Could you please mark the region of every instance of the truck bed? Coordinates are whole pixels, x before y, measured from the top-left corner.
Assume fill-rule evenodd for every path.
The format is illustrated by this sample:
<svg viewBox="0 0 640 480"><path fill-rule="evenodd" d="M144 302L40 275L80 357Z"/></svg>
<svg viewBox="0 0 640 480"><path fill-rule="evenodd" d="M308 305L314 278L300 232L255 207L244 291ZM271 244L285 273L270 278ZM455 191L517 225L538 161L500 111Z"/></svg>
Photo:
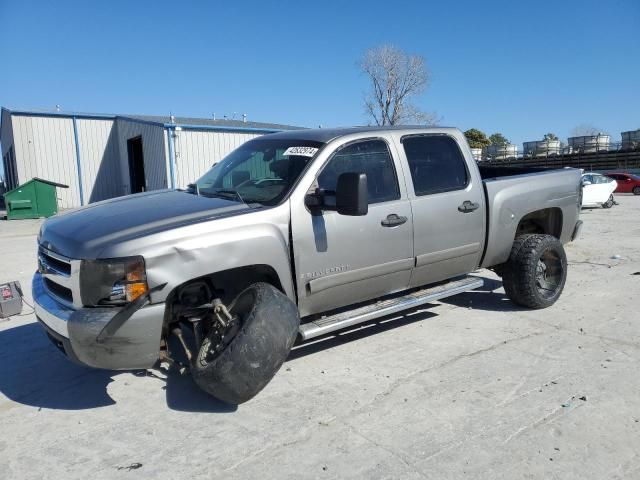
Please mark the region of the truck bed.
<svg viewBox="0 0 640 480"><path fill-rule="evenodd" d="M563 168L549 167L528 167L506 166L500 165L496 166L492 165L482 165L478 165L480 173L482 179L492 179L510 176L544 172L561 169Z"/></svg>
<svg viewBox="0 0 640 480"><path fill-rule="evenodd" d="M501 264L507 260L516 234L519 222L529 214L542 211L553 213L552 217L557 224L559 238L564 243L570 240L579 214L578 200L581 174L580 170L571 168L536 168L497 166L479 166L485 194L487 221L485 244L485 250L481 264L485 268Z"/></svg>

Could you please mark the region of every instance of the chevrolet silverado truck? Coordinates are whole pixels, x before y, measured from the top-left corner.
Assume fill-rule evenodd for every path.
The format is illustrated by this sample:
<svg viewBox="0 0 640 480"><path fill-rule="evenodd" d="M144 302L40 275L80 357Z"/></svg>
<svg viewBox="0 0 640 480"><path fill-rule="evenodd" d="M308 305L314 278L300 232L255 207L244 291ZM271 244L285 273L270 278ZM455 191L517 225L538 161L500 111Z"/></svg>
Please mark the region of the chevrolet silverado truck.
<svg viewBox="0 0 640 480"><path fill-rule="evenodd" d="M38 268L32 283L36 314L51 340L69 358L87 366L108 369L143 369L163 364L189 370L198 386L224 402L238 404L253 398L272 379L296 343L480 287L483 278L467 274L483 267L501 275L506 295L518 305L536 309L553 305L566 285L567 259L562 245L575 239L580 229L580 171L575 169L547 169L478 166L461 131L451 128L389 127L359 127L355 128L288 131L258 137L243 144L185 190L152 191L104 201L52 217L43 224L38 239Z"/></svg>

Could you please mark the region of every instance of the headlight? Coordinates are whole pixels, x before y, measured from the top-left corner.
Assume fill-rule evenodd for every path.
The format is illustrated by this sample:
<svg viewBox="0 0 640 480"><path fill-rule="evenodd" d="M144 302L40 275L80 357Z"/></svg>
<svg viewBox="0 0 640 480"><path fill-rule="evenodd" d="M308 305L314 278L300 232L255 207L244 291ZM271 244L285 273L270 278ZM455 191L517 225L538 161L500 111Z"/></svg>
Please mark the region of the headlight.
<svg viewBox="0 0 640 480"><path fill-rule="evenodd" d="M116 306L130 302L147 293L148 289L143 256L116 259L96 260L82 260L80 268L80 292L83 305L88 306Z"/></svg>

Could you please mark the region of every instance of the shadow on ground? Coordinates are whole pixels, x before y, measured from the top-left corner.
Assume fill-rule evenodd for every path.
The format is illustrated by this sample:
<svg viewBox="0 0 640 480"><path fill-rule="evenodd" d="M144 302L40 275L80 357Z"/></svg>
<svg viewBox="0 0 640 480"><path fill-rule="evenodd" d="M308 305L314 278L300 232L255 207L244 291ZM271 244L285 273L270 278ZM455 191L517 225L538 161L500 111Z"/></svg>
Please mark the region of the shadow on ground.
<svg viewBox="0 0 640 480"><path fill-rule="evenodd" d="M12 401L26 405L42 408L65 410L80 410L97 408L116 404L107 391L108 384L118 375L133 373L138 376L154 376L165 383L158 382L158 388L165 390L168 407L175 410L194 412L231 412L238 408L221 402L199 390L188 374L182 375L176 372L158 374L153 370L144 370L132 372L111 371L94 369L74 364L63 355L50 343L41 326L36 323L31 323L0 331L0 392Z"/></svg>
<svg viewBox="0 0 640 480"><path fill-rule="evenodd" d="M527 308L516 305L508 299L503 290L497 291L502 288L502 281L493 279L481 277L484 281L484 286L478 289L470 291L440 300L441 303L462 307L488 311L514 312L527 310Z"/></svg>
<svg viewBox="0 0 640 480"><path fill-rule="evenodd" d="M167 406L173 410L193 412L226 413L235 411L237 407L223 403L203 392L195 385L188 373L182 375L175 371L166 372L154 369L128 372L98 370L74 364L61 354L49 341L40 325L35 322L0 331L0 391L12 401L36 407L65 410L77 410L97 408L116 404L107 391L108 384L118 375L131 374L138 376L151 376L159 380L158 386L165 391ZM438 315L430 310L434 304L428 304L402 313L385 317L359 325L349 330L333 333L295 346L288 359L292 360L374 335L412 323L426 320ZM520 311L524 309L511 303L503 293L497 291L502 285L500 281L485 278L485 286L479 289L441 300L445 304L491 311ZM171 351L180 351L177 347Z"/></svg>
<svg viewBox="0 0 640 480"><path fill-rule="evenodd" d="M412 323L426 320L438 315L430 310L437 304L426 304L399 314L392 315L358 325L350 330L335 332L304 343L297 343L287 360L291 360L373 335ZM511 302L502 291L495 291L502 287L502 281L484 277L484 286L478 289L439 300L440 303L461 307L489 311L501 311L512 312L527 310Z"/></svg>
<svg viewBox="0 0 640 480"><path fill-rule="evenodd" d="M396 314L384 317L357 325L350 329L335 332L315 338L304 343L298 342L294 347L287 360L292 360L338 346L347 343L353 342L394 329L431 318L437 316L437 314L426 310L435 306L432 304L425 304L425 305L412 309L406 311L401 314Z"/></svg>

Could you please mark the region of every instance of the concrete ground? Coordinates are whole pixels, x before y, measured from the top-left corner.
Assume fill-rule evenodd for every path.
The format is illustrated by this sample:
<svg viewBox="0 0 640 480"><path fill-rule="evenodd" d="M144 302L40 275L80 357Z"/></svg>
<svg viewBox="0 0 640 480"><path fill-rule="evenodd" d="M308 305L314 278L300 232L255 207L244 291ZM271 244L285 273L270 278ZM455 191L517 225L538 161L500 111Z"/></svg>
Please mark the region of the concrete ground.
<svg viewBox="0 0 640 480"><path fill-rule="evenodd" d="M299 478L508 479L575 479L640 478L640 318L638 306L640 289L640 197L619 196L620 205L609 210L595 209L583 211L584 228L580 240L566 247L571 269L565 290L555 307L540 311L525 310L509 303L496 276L485 270L476 273L487 279L486 287L368 327L296 348L274 380L252 401L233 409L199 392L188 378L155 371L117 372L90 370L71 364L49 343L32 314L0 322L0 478L13 479ZM35 267L37 221L5 222L0 222L0 282L19 278L28 294L29 278Z"/></svg>

